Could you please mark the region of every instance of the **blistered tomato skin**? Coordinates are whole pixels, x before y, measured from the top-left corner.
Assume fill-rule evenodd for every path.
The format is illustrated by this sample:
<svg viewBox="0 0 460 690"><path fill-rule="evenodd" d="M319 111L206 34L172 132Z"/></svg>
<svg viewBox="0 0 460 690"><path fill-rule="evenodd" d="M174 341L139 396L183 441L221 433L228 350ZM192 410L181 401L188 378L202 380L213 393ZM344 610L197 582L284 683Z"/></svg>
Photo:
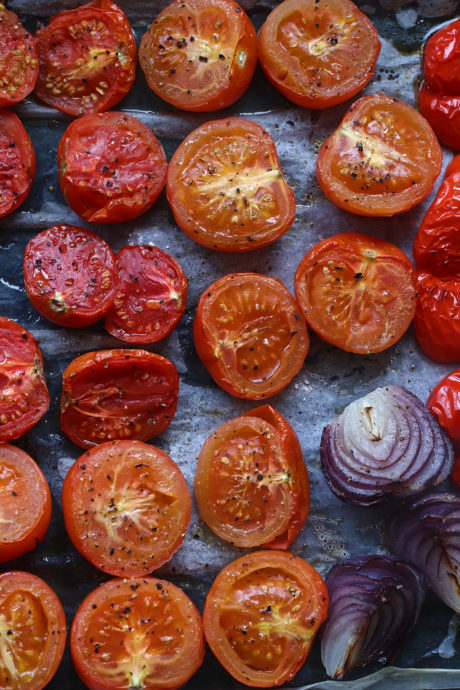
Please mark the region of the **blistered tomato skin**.
<svg viewBox="0 0 460 690"><path fill-rule="evenodd" d="M423 83L419 94L419 106L420 112L430 124L440 141L456 151L460 151L460 92L457 94L450 94L431 90L425 83Z"/></svg>
<svg viewBox="0 0 460 690"><path fill-rule="evenodd" d="M426 43L424 53L424 72L426 81L430 89L452 94L456 93L460 94L460 20L457 20L433 34Z"/></svg>
<svg viewBox="0 0 460 690"><path fill-rule="evenodd" d="M454 469L451 476L456 485L460 490L460 368L449 374L441 380L431 393L428 399L427 404L428 409L433 413L452 441L454 446L455 454L456 459Z"/></svg>
<svg viewBox="0 0 460 690"><path fill-rule="evenodd" d="M381 48L377 31L367 17L349 0L284 0L269 14L258 35L259 59L266 76L283 95L295 103L308 108L321 109L338 104L357 94L374 75L375 65Z"/></svg>
<svg viewBox="0 0 460 690"><path fill-rule="evenodd" d="M0 93L0 108L12 105L22 100L33 90L38 74L39 64L34 39L23 27L16 14L6 9L2 2L0 6L0 76L1 80Z"/></svg>
<svg viewBox="0 0 460 690"><path fill-rule="evenodd" d="M17 116L8 110L0 110L0 187L1 191L0 204L0 217L6 216L20 206L28 196L35 176L36 164L35 152L31 141L25 129Z"/></svg>
<svg viewBox="0 0 460 690"><path fill-rule="evenodd" d="M460 360L460 279L443 279L426 272L417 272L417 301L414 319L414 323L417 340L424 353L432 360L443 363L456 362Z"/></svg>

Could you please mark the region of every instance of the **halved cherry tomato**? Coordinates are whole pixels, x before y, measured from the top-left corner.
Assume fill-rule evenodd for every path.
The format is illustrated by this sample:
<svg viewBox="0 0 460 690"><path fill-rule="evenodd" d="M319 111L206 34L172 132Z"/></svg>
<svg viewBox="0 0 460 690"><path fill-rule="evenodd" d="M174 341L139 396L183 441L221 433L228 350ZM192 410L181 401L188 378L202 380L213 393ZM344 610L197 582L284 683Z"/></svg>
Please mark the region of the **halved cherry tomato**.
<svg viewBox="0 0 460 690"><path fill-rule="evenodd" d="M295 200L293 192L283 176L275 145L269 134L256 123L240 118L230 118L206 123L195 130L180 144L169 165L167 179L167 196L177 223L186 234L200 244L212 249L229 252L247 251L268 245L283 235L291 227L295 213Z"/></svg>
<svg viewBox="0 0 460 690"><path fill-rule="evenodd" d="M206 600L203 616L206 640L219 661L236 680L252 687L270 687L282 684L292 678L304 663L319 628L326 617L328 605L328 593L324 582L318 572L307 562L284 551L257 551L237 559L224 568L213 583Z"/></svg>
<svg viewBox="0 0 460 690"><path fill-rule="evenodd" d="M425 78L430 89L436 90L452 94L456 93L460 94L460 20L457 20L444 27L432 35L426 43L424 53L424 72Z"/></svg>
<svg viewBox="0 0 460 690"><path fill-rule="evenodd" d="M321 109L338 104L357 94L374 75L377 59L381 48L377 31L367 17L349 0L284 0L269 14L258 34L259 59L266 76L281 93L296 104L313 109Z"/></svg>
<svg viewBox="0 0 460 690"><path fill-rule="evenodd" d="M1 526L0 549L0 562L5 562L31 551L44 539L51 519L51 497L47 480L39 467L27 453L9 444L0 445L0 522Z"/></svg>
<svg viewBox="0 0 460 690"><path fill-rule="evenodd" d="M440 381L431 393L426 404L428 408L435 416L452 441L454 446L456 459L454 469L451 476L456 485L460 488L460 368L449 374Z"/></svg>
<svg viewBox="0 0 460 690"><path fill-rule="evenodd" d="M24 434L40 420L48 408L50 400L44 376L43 357L32 334L17 323L5 317L0 317L0 443L4 443L17 438Z"/></svg>
<svg viewBox="0 0 460 690"><path fill-rule="evenodd" d="M351 105L336 131L322 144L317 161L317 173L319 184L328 199L343 209L364 216L389 216L409 210L428 196L441 169L442 153L435 135L427 121L418 112L403 102L382 93L361 98Z"/></svg>
<svg viewBox="0 0 460 690"><path fill-rule="evenodd" d="M205 646L201 617L193 603L181 589L167 581L148 577L138 578L113 579L101 585L87 596L79 607L72 624L70 643L72 659L79 677L87 687L93 690L125 690L129 688L141 688L145 690L175 690L183 685L200 667L204 658Z"/></svg>
<svg viewBox="0 0 460 690"><path fill-rule="evenodd" d="M129 441L120 440L101 444L88 451L76 461L67 474L63 485L62 500L65 526L69 536L77 550L95 566L112 575L128 577L142 576L158 568L171 558L183 542L190 520L191 499L181 470L165 452L153 446L135 440Z"/></svg>
<svg viewBox="0 0 460 690"><path fill-rule="evenodd" d="M415 312L416 288L415 272L410 261L398 247L387 242L357 233L346 233L325 239L313 247L302 260L295 274L295 291L297 300L310 327L324 340L346 351L364 354L380 352L396 343L409 327Z"/></svg>
<svg viewBox="0 0 460 690"><path fill-rule="evenodd" d="M309 484L308 475L297 436L290 424L271 406L265 405L227 422L217 428L205 442L199 455L194 485L196 499L201 516L206 523L218 536L239 546L250 547L263 545L268 548L287 548L301 530L309 511Z"/></svg>
<svg viewBox="0 0 460 690"><path fill-rule="evenodd" d="M30 240L26 246L23 263L25 288L31 302L37 311L52 322L69 327L83 327L95 322L105 314L113 302L116 294L118 278L114 255L110 247L102 238L86 229L60 224L43 231Z"/></svg>
<svg viewBox="0 0 460 690"><path fill-rule="evenodd" d="M24 202L30 191L34 178L36 166L35 152L31 141L25 129L17 116L8 110L1 110L0 115L0 218L12 212Z"/></svg>
<svg viewBox="0 0 460 690"><path fill-rule="evenodd" d="M117 112L86 115L72 122L63 134L58 147L58 179L63 194L70 207L84 219L91 222L107 223L122 222L135 218L151 207L158 197L166 180L167 162L161 145L152 132L136 118Z"/></svg>
<svg viewBox="0 0 460 690"><path fill-rule="evenodd" d="M425 272L419 272L417 276L418 281L416 309L414 319L415 330L417 339L422 349L428 357L437 362L451 362L460 361L460 278L452 279L444 279Z"/></svg>
<svg viewBox="0 0 460 690"><path fill-rule="evenodd" d="M169 254L156 247L148 245L134 245L122 248L116 255L116 266L119 278L118 290L113 305L106 314L105 327L113 336L129 342L138 343L156 342L167 336L179 322L185 311L187 296L187 279L179 263Z"/></svg>
<svg viewBox="0 0 460 690"><path fill-rule="evenodd" d="M258 399L274 395L286 387L301 368L307 354L309 343L305 322L293 297L278 279L254 273L229 274L216 281L204 292L199 301L193 327L194 341L198 356L217 384L231 394L241 398Z"/></svg>
<svg viewBox="0 0 460 690"><path fill-rule="evenodd" d="M0 573L0 608L2 625L0 639L0 687L6 690L41 690L51 681L59 666L64 652L66 636L66 624L64 611L56 594L43 580L27 572L14 571Z"/></svg>
<svg viewBox="0 0 460 690"><path fill-rule="evenodd" d="M117 5L109 0L94 0L89 4L59 13L51 18L49 25L39 30L35 36L40 67L35 93L40 99L60 110L75 116L109 110L129 92L134 81L137 56L136 43L127 17Z"/></svg>
<svg viewBox="0 0 460 690"><path fill-rule="evenodd" d="M134 439L146 441L163 431L171 422L177 408L179 381L176 367L168 359L144 350L120 350L114 349L87 353L74 359L63 372L63 385L61 401L61 428L72 441L83 448L88 448L106 441L121 439Z"/></svg>
<svg viewBox="0 0 460 690"><path fill-rule="evenodd" d="M175 0L160 12L142 39L139 51L139 60L149 86L157 95L173 105L184 110L204 112L226 108L240 98L247 89L254 73L257 61L257 39L253 25L244 10L234 0L184 0Z"/></svg>
<svg viewBox="0 0 460 690"><path fill-rule="evenodd" d="M0 108L15 104L27 96L33 90L38 74L39 64L34 40L31 34L23 27L16 14L6 9L4 5L0 2Z"/></svg>
<svg viewBox="0 0 460 690"><path fill-rule="evenodd" d="M421 113L429 123L440 140L445 144L455 150L460 150L460 94L447 94L429 89L427 85L423 83L419 93L419 108Z"/></svg>

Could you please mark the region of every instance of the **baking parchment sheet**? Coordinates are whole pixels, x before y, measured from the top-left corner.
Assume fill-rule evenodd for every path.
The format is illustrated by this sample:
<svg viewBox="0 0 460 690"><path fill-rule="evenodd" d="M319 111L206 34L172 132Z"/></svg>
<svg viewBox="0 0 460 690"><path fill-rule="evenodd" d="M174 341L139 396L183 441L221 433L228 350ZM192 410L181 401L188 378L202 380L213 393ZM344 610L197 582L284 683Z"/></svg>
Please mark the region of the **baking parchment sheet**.
<svg viewBox="0 0 460 690"><path fill-rule="evenodd" d="M191 326L198 299L209 283L232 271L254 271L278 277L293 292L293 276L301 257L317 242L338 232L359 231L393 242L412 257L412 243L420 222L433 196L414 210L391 219L365 219L343 212L326 200L316 182L315 163L318 147L341 120L348 103L323 111L309 111L292 105L271 86L258 68L249 92L228 111L208 114L187 114L161 101L147 87L139 68L134 91L118 106L150 127L163 144L168 160L182 139L199 124L231 114L254 120L264 127L274 139L285 174L294 191L297 205L295 223L285 236L269 247L246 254L220 254L198 246L176 227L164 193L152 209L134 222L116 226L91 225L116 251L126 244L151 243L169 252L182 264L189 282L187 310L183 320L167 339L146 348L172 359L180 372L180 394L177 412L169 428L153 441L179 464L192 491L196 459L204 439L220 424L258 405L231 397L216 386L195 355ZM0 221L0 314L15 319L35 334L44 355L46 377L52 401L47 415L16 444L34 456L46 474L53 496L53 519L45 541L34 552L3 566L1 570L22 569L36 573L55 588L64 606L69 626L77 607L86 594L108 578L85 561L73 548L65 533L59 497L66 472L82 452L60 432L58 419L61 373L75 356L90 350L128 346L105 332L101 323L82 330L64 329L41 318L29 303L23 286L22 257L26 243L39 231L61 222L89 227L64 202L56 179L56 148L70 118L30 98L16 108L33 141L37 156L37 174L30 197L18 211ZM396 346L378 355L362 356L345 353L314 338L305 365L288 388L268 401L287 417L299 435L311 481L311 510L307 524L291 548L325 575L334 563L349 556L384 552L383 526L393 507L356 508L343 504L330 493L321 474L318 451L322 428L349 403L380 385L402 384L425 401L432 387L455 366L434 364L422 355L411 329ZM286 687L376 689L460 688L460 651L455 642L459 618L432 596L426 601L420 621L397 660L399 670L371 665L341 683L326 680L317 641L304 667ZM378 27L383 41L375 77L362 94L385 92L414 105L421 66L420 45L427 31L456 9L456 2L394 3L397 12L384 10L377 0L361 5ZM201 610L209 585L219 570L244 552L218 539L202 522L194 506L190 528L181 550L155 574L170 579L185 590ZM52 12L78 4L71 0L11 0L7 6L18 13L31 31ZM208 652L203 667L186 686L203 690L227 690L244 687L232 679ZM120 0L139 39L157 12L168 3L155 0ZM74 672L68 653L49 688L63 690L84 688ZM249 0L242 2L258 29L271 7ZM452 154L446 151L443 164L448 164Z"/></svg>

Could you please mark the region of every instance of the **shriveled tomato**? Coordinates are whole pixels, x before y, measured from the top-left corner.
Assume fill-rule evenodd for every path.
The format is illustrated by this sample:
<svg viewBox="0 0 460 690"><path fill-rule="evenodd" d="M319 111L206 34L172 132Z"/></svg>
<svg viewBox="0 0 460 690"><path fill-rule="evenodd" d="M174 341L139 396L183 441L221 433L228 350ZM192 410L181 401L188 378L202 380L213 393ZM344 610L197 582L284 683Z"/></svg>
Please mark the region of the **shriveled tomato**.
<svg viewBox="0 0 460 690"><path fill-rule="evenodd" d="M31 302L37 311L52 322L69 327L82 327L95 322L105 314L113 302L116 294L118 278L114 255L109 245L97 235L85 229L60 224L43 231L28 242L25 250L23 263L25 288Z"/></svg>
<svg viewBox="0 0 460 690"><path fill-rule="evenodd" d="M16 115L8 110L1 110L0 115L0 218L12 212L24 202L30 191L34 178L36 166L35 152L31 141L25 129Z"/></svg>
<svg viewBox="0 0 460 690"><path fill-rule="evenodd" d="M284 0L269 14L258 35L259 59L266 76L281 93L296 104L313 109L321 109L338 104L357 94L374 75L376 62L381 48L377 31L364 13L350 0Z"/></svg>
<svg viewBox="0 0 460 690"><path fill-rule="evenodd" d="M135 440L129 441L118 440L101 444L88 451L76 461L67 474L63 485L62 498L65 527L76 549L95 566L112 575L128 577L141 576L151 572L170 559L183 542L190 520L191 499L183 475L179 468L167 454L158 448Z"/></svg>
<svg viewBox="0 0 460 690"><path fill-rule="evenodd" d="M206 0L176 0L162 10L142 38L139 51L139 60L150 88L159 96L176 107L186 110L204 112L226 108L240 98L247 89L254 73L257 61L257 39L253 25L244 10L233 0L215 0L211 3Z"/></svg>
<svg viewBox="0 0 460 690"><path fill-rule="evenodd" d="M451 362L460 361L460 278L454 279L446 279L440 278L430 273L418 272L417 301L414 322L417 339L422 349L428 357L437 362Z"/></svg>
<svg viewBox="0 0 460 690"><path fill-rule="evenodd" d="M62 12L52 17L48 25L37 32L36 41L40 67L35 93L40 99L60 110L74 116L108 110L121 100L129 91L134 81L137 56L136 43L127 17L117 5L109 0L94 0L90 4Z"/></svg>
<svg viewBox="0 0 460 690"><path fill-rule="evenodd" d="M382 93L361 98L352 104L336 131L322 144L317 161L317 173L319 184L328 199L343 209L364 216L389 216L409 210L428 196L441 169L442 153L435 135L427 121L418 112L403 102Z"/></svg>
<svg viewBox="0 0 460 690"><path fill-rule="evenodd" d="M416 288L415 272L407 256L395 245L358 233L344 233L324 240L313 247L302 260L295 274L295 293L307 322L322 339L346 351L364 354L379 352L389 347L399 340L410 325L415 312Z"/></svg>
<svg viewBox="0 0 460 690"><path fill-rule="evenodd" d="M287 386L301 368L308 351L309 343L305 322L293 297L278 279L254 273L228 274L215 282L204 292L199 301L193 327L195 346L199 357L217 384L229 393L241 398L258 399L274 395Z"/></svg>
<svg viewBox="0 0 460 690"><path fill-rule="evenodd" d="M269 548L287 548L302 528L309 511L309 480L297 435L287 420L268 404L227 422L217 428L205 442L199 455L194 485L196 498L201 517L218 536L239 546L250 547L263 545Z"/></svg>
<svg viewBox="0 0 460 690"><path fill-rule="evenodd" d="M444 176L445 178L446 179L452 175L456 175L455 174L460 172L460 155L455 155L452 159L446 168Z"/></svg>
<svg viewBox="0 0 460 690"><path fill-rule="evenodd" d="M64 611L56 594L45 582L36 576L26 572L13 571L0 573L0 619L2 623L0 642L0 687L5 690L42 690L51 680L59 667L64 651L66 635L66 624Z"/></svg>
<svg viewBox="0 0 460 690"><path fill-rule="evenodd" d="M85 685L92 690L125 690L129 688L141 688L145 690L175 690L183 685L202 665L205 647L201 617L193 603L181 589L167 581L148 577L138 578L112 579L91 592L80 605L72 624L70 643L72 659L78 674Z"/></svg>
<svg viewBox="0 0 460 690"><path fill-rule="evenodd" d="M156 247L148 245L134 245L122 248L116 255L116 266L119 278L119 284L114 303L106 315L105 328L116 337L129 342L138 343L156 342L169 334L181 319L185 311L187 296L187 279L179 263L169 254Z"/></svg>
<svg viewBox="0 0 460 690"><path fill-rule="evenodd" d="M118 112L85 115L71 123L60 140L58 148L58 178L64 197L73 210L87 221L103 223L123 222L135 218L151 207L158 197L166 180L167 162L161 145L149 128L135 118Z"/></svg>
<svg viewBox="0 0 460 690"><path fill-rule="evenodd" d="M423 83L419 93L419 108L421 113L430 124L439 139L445 144L455 150L460 150L460 94L448 94L429 89L427 85Z"/></svg>
<svg viewBox="0 0 460 690"><path fill-rule="evenodd" d="M430 395L427 402L427 407L435 416L440 424L447 433L454 445L456 459L454 469L452 473L452 479L460 489L460 368L449 374L441 380L433 390Z"/></svg>
<svg viewBox="0 0 460 690"><path fill-rule="evenodd" d="M237 559L224 568L213 583L206 600L203 616L206 640L219 661L236 680L252 687L270 687L282 684L292 678L304 663L319 628L326 617L328 605L328 595L325 583L317 571L307 562L284 551L257 551Z"/></svg>
<svg viewBox="0 0 460 690"><path fill-rule="evenodd" d="M186 234L200 244L212 249L229 252L242 252L266 246L284 234L291 227L295 213L295 200L293 192L283 176L275 145L269 134L256 123L240 118L230 118L206 123L195 130L180 144L171 161L168 170L166 191L176 222Z"/></svg>
<svg viewBox="0 0 460 690"><path fill-rule="evenodd" d="M0 562L8 561L32 550L44 539L51 519L51 496L47 481L41 470L31 457L23 451L9 444L0 445L0 522L1 526L0 549Z"/></svg>
<svg viewBox="0 0 460 690"><path fill-rule="evenodd" d="M447 93L456 93L460 94L460 20L456 20L435 33L429 38L425 45L424 56L424 74L429 88Z"/></svg>
<svg viewBox="0 0 460 690"><path fill-rule="evenodd" d="M44 376L43 357L32 334L17 323L5 317L0 317L0 443L4 443L17 438L25 433L38 422L48 409L50 400Z"/></svg>
<svg viewBox="0 0 460 690"><path fill-rule="evenodd" d="M34 40L30 33L23 27L16 14L6 9L4 5L0 3L0 108L15 104L24 98L33 90L38 74L39 64Z"/></svg>
<svg viewBox="0 0 460 690"><path fill-rule="evenodd" d="M134 439L146 441L157 435L169 425L176 411L179 385L178 373L174 364L164 357L142 350L120 350L114 349L87 353L74 359L63 372L63 385L61 401L61 428L72 441L83 448L88 448L106 441L121 439Z"/></svg>

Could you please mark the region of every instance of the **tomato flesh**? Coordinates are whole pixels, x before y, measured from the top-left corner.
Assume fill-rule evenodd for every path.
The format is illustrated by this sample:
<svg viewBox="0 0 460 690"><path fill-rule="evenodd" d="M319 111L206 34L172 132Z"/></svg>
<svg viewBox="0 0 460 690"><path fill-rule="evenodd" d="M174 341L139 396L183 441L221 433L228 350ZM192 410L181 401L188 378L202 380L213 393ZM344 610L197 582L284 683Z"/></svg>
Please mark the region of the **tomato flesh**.
<svg viewBox="0 0 460 690"><path fill-rule="evenodd" d="M22 204L29 194L34 178L36 166L35 152L30 139L25 129L16 115L8 110L0 110L0 217L9 214Z"/></svg>
<svg viewBox="0 0 460 690"><path fill-rule="evenodd" d="M226 120L208 122L192 132L180 145L173 156L168 171L166 192L176 221L186 234L200 244L219 251L236 252L247 251L265 246L276 240L288 230L294 220L295 210L294 194L283 176L274 143L268 133L255 123L241 118L231 118Z"/></svg>
<svg viewBox="0 0 460 690"><path fill-rule="evenodd" d="M23 27L16 14L6 9L4 5L0 3L0 108L14 104L26 97L33 89L37 78L39 66L34 39Z"/></svg>

